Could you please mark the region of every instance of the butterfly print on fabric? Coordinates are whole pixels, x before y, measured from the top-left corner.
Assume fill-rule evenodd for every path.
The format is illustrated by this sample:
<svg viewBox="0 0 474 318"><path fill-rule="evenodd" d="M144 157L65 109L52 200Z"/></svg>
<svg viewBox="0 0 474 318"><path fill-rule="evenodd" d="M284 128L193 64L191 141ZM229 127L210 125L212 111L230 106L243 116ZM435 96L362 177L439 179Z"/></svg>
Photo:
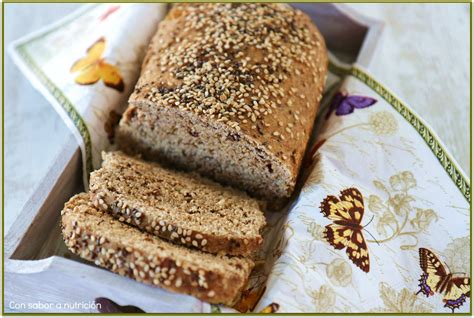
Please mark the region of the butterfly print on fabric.
<svg viewBox="0 0 474 318"><path fill-rule="evenodd" d="M374 104L378 101L373 98L365 96L352 95L348 95L347 93L338 92L334 96L330 105L329 110L326 116L327 119L334 110L338 117L339 116L347 115L354 112L354 109L359 109L366 108Z"/></svg>
<svg viewBox="0 0 474 318"><path fill-rule="evenodd" d="M274 303L274 302L268 305L263 309L258 313L267 314L275 313L279 310L280 306L278 303Z"/></svg>
<svg viewBox="0 0 474 318"><path fill-rule="evenodd" d="M82 85L90 85L94 84L100 80L102 80L106 86L113 88L122 93L124 89L124 84L118 68L115 66L106 62L102 57L106 44L106 40L102 37L95 42L92 46L88 48L86 56L76 61L72 66L70 70L71 73L79 72L79 75L75 79L75 83Z"/></svg>
<svg viewBox="0 0 474 318"><path fill-rule="evenodd" d="M419 285L420 289L417 294L421 293L428 297L432 296L436 292L443 295L444 307L450 308L454 314L454 310L460 308L470 295L470 278L466 276L459 276L455 277L453 273L448 272L437 256L431 251L425 248L419 248L420 266L423 272L419 280Z"/></svg>
<svg viewBox="0 0 474 318"><path fill-rule="evenodd" d="M340 250L346 248L346 254L353 263L363 271L367 273L370 269L370 263L367 245L362 232L363 228L360 224L364 214L364 208L363 197L359 190L355 188L349 188L341 191L339 198L330 194L321 202L320 211L327 218L334 222L326 226L324 232L324 238L336 249Z"/></svg>

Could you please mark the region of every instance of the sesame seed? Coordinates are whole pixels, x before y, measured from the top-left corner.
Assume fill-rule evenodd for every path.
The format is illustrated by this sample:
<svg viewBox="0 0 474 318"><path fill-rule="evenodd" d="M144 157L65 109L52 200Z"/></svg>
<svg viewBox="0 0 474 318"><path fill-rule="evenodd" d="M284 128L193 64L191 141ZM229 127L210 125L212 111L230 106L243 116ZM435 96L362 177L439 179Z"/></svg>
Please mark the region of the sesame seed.
<svg viewBox="0 0 474 318"><path fill-rule="evenodd" d="M240 125L262 121L272 113L272 109L285 106L276 96L283 98L288 94L283 88L292 73L302 75L301 68L295 68L295 62L315 68L319 50L314 49L320 44L299 20L297 11L289 7L271 4L244 4L237 6L225 4L201 4L182 8L188 12L182 16L184 20L183 35L193 29L193 38L191 42L187 36L175 38L175 42L156 54L157 62L162 72L172 74L179 83L173 85L170 81L152 85L146 96L151 102L190 111L217 121L228 126L237 131L242 129ZM253 56L246 56L249 47L261 51L264 63L257 62ZM296 96L301 96L301 90L293 86L290 91ZM290 98L286 104L291 107L293 102ZM257 129L257 125L252 125L251 129Z"/></svg>

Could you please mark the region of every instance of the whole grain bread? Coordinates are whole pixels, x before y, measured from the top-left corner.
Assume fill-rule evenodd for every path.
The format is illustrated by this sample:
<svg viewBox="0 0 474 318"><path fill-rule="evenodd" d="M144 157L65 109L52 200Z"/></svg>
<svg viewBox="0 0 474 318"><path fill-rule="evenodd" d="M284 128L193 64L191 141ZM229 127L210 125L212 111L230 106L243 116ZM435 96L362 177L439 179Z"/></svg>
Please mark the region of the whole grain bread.
<svg viewBox="0 0 474 318"><path fill-rule="evenodd" d="M62 215L62 231L64 240L71 251L83 258L119 274L147 284L152 284L176 292L192 295L204 301L211 303L221 303L231 306L238 300L243 289L246 285L250 273L254 265L250 259L236 257L218 256L171 244L156 237L120 222L109 215L95 208L90 199L88 194L82 193L71 198L65 205Z"/></svg>
<svg viewBox="0 0 474 318"><path fill-rule="evenodd" d="M104 153L102 167L91 174L90 183L91 198L96 207L114 216L118 219L177 244L185 245L209 252L248 256L257 250L263 241L260 233L265 225L265 218L258 201L249 197L244 193L221 185L193 174L176 171L117 152Z"/></svg>
<svg viewBox="0 0 474 318"><path fill-rule="evenodd" d="M288 198L293 191L322 94L327 70L327 54L323 38L308 16L286 4L176 4L160 24L148 50L139 80L129 101L129 105L120 122L117 133L118 143L123 150L132 153L142 153L147 159L167 161L186 169L196 170L223 183L237 186L254 195L264 197L273 202Z"/></svg>

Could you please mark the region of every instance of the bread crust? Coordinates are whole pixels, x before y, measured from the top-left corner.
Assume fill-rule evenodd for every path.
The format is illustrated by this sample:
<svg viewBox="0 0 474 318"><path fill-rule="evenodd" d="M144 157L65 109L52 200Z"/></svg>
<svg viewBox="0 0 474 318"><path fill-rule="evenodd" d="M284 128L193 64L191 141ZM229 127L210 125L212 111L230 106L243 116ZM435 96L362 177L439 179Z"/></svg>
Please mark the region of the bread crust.
<svg viewBox="0 0 474 318"><path fill-rule="evenodd" d="M275 176L263 178L284 182L278 189L270 189L239 180L235 176L225 179L225 171L220 175L213 175L217 180L238 186L250 192L272 199L289 197L293 191L323 92L328 61L324 39L306 14L282 4L243 4L238 9L229 4L179 4L174 6L159 28L149 47L138 83L129 101L130 105L119 125L119 138L124 145L142 143L138 148L153 157L167 157L166 151L158 145L154 145L152 138L136 132L139 126L152 132L159 116L168 116L159 109L175 107L180 117L189 118L189 122L202 122L223 136L235 138L235 142L248 144L278 172ZM242 103L226 107L227 95L211 94L210 110L201 111L197 102L181 100L179 91L185 81L179 75L183 68L167 62L170 56L187 57L185 48L205 36L207 28L212 28L220 20L237 13L239 9L244 13L228 24L231 31L234 26L240 26L239 20L247 19L248 23L265 23L264 37L272 38L279 37L274 41L275 56L265 48L265 40L262 35L249 38L263 44L252 45L246 44L236 53L229 49L229 61L236 63L238 70L253 80L247 85L254 90L247 95L236 95L234 102L242 97ZM198 93L203 81L198 80L186 88ZM212 174L204 165L191 167L206 174ZM197 56L190 63L206 63L207 57ZM219 50L214 44L209 46L210 55ZM246 87L241 78L234 80L237 86ZM214 112L213 107L221 107L223 115ZM226 30L223 36L232 37L234 33ZM241 111L247 104L253 111ZM187 160L192 162L194 154L190 154ZM229 82L233 81L235 75L229 75ZM205 143L198 149L206 151ZM284 55L288 54L279 61L278 54ZM273 180L262 180L271 185ZM201 20L194 22L195 15ZM181 164L187 166L186 160ZM211 37L219 34L211 33ZM160 115L150 115L155 112ZM282 47L279 51L275 47ZM270 74L264 76L259 73ZM258 15L260 9L263 13Z"/></svg>
<svg viewBox="0 0 474 318"><path fill-rule="evenodd" d="M104 160L102 168L92 173L90 181L90 192L91 200L96 208L108 213L120 221L124 222L174 243L212 253L223 253L227 255L250 256L256 252L264 241L260 233L265 225L265 217L259 206L259 202L236 190L223 187L209 180L203 179L197 175L170 170L155 163L146 162L139 159L127 156L119 152L102 153ZM239 228L247 230L246 234L240 234L222 231L225 227L224 222L229 222L229 218L238 218L238 224L232 223L232 230ZM188 218L203 219L207 223L202 226L198 226ZM135 194L130 193L131 184L136 184L140 189L139 193ZM187 212L194 208L198 211L206 211L204 215ZM170 194L165 187L164 183L173 184ZM217 228L221 229L218 233L212 231ZM221 207L218 202L225 202ZM205 218L209 213L211 218ZM142 197L133 197L137 195L142 195Z"/></svg>
<svg viewBox="0 0 474 318"><path fill-rule="evenodd" d="M254 265L252 261L246 258L219 256L191 250L168 243L132 227L126 225L114 219L109 215L100 211L93 206L86 193L81 193L71 198L66 204L62 212L62 221L61 225L64 241L70 250L83 258L123 276L129 277L141 282L161 287L174 292L188 294L210 303L232 306L239 298L248 281L248 277Z"/></svg>

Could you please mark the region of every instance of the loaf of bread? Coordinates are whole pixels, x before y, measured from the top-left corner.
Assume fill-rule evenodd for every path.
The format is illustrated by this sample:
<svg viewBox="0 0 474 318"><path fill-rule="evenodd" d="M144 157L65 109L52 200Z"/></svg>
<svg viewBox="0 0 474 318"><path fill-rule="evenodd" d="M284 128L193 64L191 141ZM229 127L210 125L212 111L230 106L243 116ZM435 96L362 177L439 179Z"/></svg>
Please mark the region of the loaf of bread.
<svg viewBox="0 0 474 318"><path fill-rule="evenodd" d="M117 152L103 153L102 168L91 174L90 185L91 200L97 208L109 213L121 221L128 223L150 233L166 239L173 243L185 245L212 253L223 253L229 255L250 255L258 249L263 240L260 232L265 225L265 217L259 206L259 202L243 193L202 178L195 174L178 172Z"/></svg>
<svg viewBox="0 0 474 318"><path fill-rule="evenodd" d="M285 4L230 4L179 4L174 6L159 27L148 49L139 80L129 101L129 105L120 122L117 133L118 143L124 151L142 153L147 159L168 161L183 168L197 171L223 183L237 186L256 196L260 196L275 202L289 197L293 191L322 94L327 70L327 55L324 40L307 15Z"/></svg>
<svg viewBox="0 0 474 318"><path fill-rule="evenodd" d="M120 222L109 215L95 208L91 201L88 194L82 193L71 198L65 205L62 215L62 233L67 246L74 253L85 259L93 262L97 265L106 268L123 276L129 277L141 282L162 287L171 291L188 294L210 303L221 303L231 306L238 300L243 289L247 283L249 275L254 265L251 260L244 258L213 255L171 244L156 237Z"/></svg>

